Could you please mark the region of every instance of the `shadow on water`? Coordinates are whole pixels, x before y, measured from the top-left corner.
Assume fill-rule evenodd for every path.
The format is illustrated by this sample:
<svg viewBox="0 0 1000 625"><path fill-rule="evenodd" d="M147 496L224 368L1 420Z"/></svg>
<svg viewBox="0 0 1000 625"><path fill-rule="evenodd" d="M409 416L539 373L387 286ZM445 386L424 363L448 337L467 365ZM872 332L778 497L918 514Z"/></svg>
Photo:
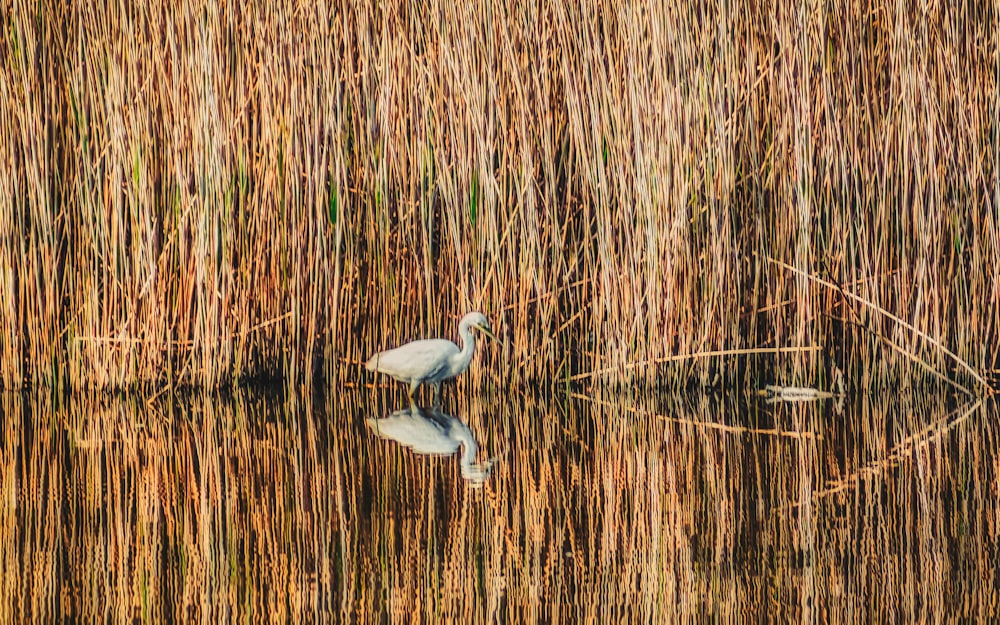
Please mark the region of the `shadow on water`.
<svg viewBox="0 0 1000 625"><path fill-rule="evenodd" d="M993 404L954 405L932 396L855 397L840 414L826 401L771 405L752 397L497 394L453 397L441 410L391 408L390 398L352 390L319 397L284 397L261 393L130 398L3 395L0 542L2 622L55 621L71 615L92 620L180 621L401 622L448 620L516 622L765 620L842 622L962 619L986 622L997 617L998 507L997 407Z"/></svg>

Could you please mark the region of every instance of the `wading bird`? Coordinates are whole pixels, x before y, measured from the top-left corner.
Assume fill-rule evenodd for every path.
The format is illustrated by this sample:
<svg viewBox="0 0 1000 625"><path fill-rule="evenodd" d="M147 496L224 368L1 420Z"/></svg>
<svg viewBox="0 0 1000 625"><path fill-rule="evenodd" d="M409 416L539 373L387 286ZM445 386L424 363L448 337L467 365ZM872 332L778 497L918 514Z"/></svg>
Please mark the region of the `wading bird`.
<svg viewBox="0 0 1000 625"><path fill-rule="evenodd" d="M436 404L440 399L440 381L457 376L469 367L475 348L475 338L471 329L477 329L493 340L498 340L492 332L488 319L481 312L470 312L463 317L459 325L459 332L462 343L461 349L454 343L445 339L429 339L413 341L396 348L380 352L371 357L366 364L367 370L385 373L397 380L409 384L409 397L412 405L415 392L421 383L430 383L434 385Z"/></svg>

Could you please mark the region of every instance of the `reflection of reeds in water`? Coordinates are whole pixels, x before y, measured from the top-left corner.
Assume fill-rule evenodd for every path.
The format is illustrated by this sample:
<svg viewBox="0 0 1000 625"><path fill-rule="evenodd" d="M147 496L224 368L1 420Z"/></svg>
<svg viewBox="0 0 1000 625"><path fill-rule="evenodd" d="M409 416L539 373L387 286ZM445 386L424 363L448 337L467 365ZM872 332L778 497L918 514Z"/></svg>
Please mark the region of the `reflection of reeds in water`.
<svg viewBox="0 0 1000 625"><path fill-rule="evenodd" d="M483 3L270 4L260 10L203 9L189 2L137 7L104 1L59 6L13 1L0 45L0 379L5 389L31 383L111 386L169 383L217 386L257 377L350 377L374 350L412 338L452 333L454 316L481 307L510 341L486 357L505 364L514 381L607 370L598 380L710 381L717 369L734 378L741 369L701 357L662 367L625 367L675 356L744 348L823 346L865 389L905 375L916 357L942 372L952 365L937 349L872 310L880 306L941 343L979 371L997 367L1000 284L997 209L997 10L994 2L908 4L838 0L808 7L791 0L737 7L716 0L611 2L493 0ZM777 361L780 378L824 371L821 357L811 352ZM873 306L851 305L837 289L819 288L808 276L828 278Z"/></svg>
<svg viewBox="0 0 1000 625"><path fill-rule="evenodd" d="M996 617L996 550L1000 470L993 456L997 443L995 404L968 411L905 395L849 405L847 415L835 416L820 403L767 405L728 400L606 396L565 402L523 396L463 399L450 410L463 416L489 455L506 452L482 490L467 487L456 458L420 457L376 440L362 425L364 418L390 409L344 393L326 399L197 395L153 401L73 397L64 401L3 394L0 523L1 621L53 621L71 614L93 619L164 621L382 622L386 621L553 622L610 621L703 622L707 614L726 620L927 621L956 616L983 622ZM773 435L770 431L812 433L801 437Z"/></svg>
<svg viewBox="0 0 1000 625"><path fill-rule="evenodd" d="M197 616L226 622L232 612L266 616L278 606L297 612L308 612L307 600L333 595L331 567L316 564L328 561L326 542L318 539L331 520L322 516L330 507L312 505L327 492L325 474L312 466L317 460L314 422L277 403L251 402L239 397L230 402L207 396L151 405L135 400L72 399L64 407L5 395L5 481L18 487L5 492L16 508L6 507L4 563L7 585L22 584L6 596L21 598L5 607L21 620L50 621L59 613L128 620L188 622Z"/></svg>

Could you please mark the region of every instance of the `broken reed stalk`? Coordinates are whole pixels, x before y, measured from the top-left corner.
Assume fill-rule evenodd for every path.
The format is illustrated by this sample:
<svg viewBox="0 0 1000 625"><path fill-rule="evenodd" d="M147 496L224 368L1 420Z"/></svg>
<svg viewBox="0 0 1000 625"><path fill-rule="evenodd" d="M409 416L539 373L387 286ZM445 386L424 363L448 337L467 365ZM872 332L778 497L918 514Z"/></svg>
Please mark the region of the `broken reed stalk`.
<svg viewBox="0 0 1000 625"><path fill-rule="evenodd" d="M245 338L251 334L279 323L291 317L291 311L280 316L254 325L239 332L231 334L228 338L234 339L239 338ZM125 344L134 343L149 343L146 339L126 337L75 336L74 339L81 342L88 342L121 343ZM159 346L163 351L172 347L189 347L193 345L193 341L173 341L170 346L165 344Z"/></svg>
<svg viewBox="0 0 1000 625"><path fill-rule="evenodd" d="M879 305L847 291L834 283L802 271L784 262L768 257L768 262L837 292L857 303L861 304L873 310L884 317L893 321L928 343L933 347L947 356L979 383L984 391L989 395L997 391L986 380L966 362L936 339ZM880 338L901 354L929 371L934 372L933 368L927 363L913 354L906 352L894 343L876 333ZM936 373L936 377L971 395L970 391L956 382L952 381L942 374Z"/></svg>
<svg viewBox="0 0 1000 625"><path fill-rule="evenodd" d="M801 347L769 347L705 351L689 354L680 354L639 362L628 363L622 366L620 370L629 370L637 367L717 357L728 357L758 355L764 355L817 352L822 350L822 346L805 346ZM569 381L577 381L590 378L617 371L617 369L608 368L600 370L580 373L569 376Z"/></svg>
<svg viewBox="0 0 1000 625"><path fill-rule="evenodd" d="M642 410L630 404L624 405L597 399L581 393L574 392L569 394L570 398L584 400L600 406L612 408L618 411L630 413L645 417L651 417L657 420L705 429L733 435L742 435L771 436L783 438L799 439L822 440L822 435L813 432L788 430L751 428L743 426L733 426L720 423L672 417Z"/></svg>

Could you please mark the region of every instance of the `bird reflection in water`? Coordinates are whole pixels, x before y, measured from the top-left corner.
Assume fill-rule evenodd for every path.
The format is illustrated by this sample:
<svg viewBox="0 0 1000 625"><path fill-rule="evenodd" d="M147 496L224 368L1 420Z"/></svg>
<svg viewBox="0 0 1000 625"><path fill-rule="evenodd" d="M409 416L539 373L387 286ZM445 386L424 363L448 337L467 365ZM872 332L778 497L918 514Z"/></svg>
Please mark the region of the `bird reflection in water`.
<svg viewBox="0 0 1000 625"><path fill-rule="evenodd" d="M463 478L475 486L480 486L489 478L496 458L481 463L475 462L478 451L478 445L468 426L456 417L442 413L439 408L423 409L411 404L411 406L396 411L387 417L366 419L366 424L380 438L394 441L422 455L451 456L461 448L461 473Z"/></svg>

